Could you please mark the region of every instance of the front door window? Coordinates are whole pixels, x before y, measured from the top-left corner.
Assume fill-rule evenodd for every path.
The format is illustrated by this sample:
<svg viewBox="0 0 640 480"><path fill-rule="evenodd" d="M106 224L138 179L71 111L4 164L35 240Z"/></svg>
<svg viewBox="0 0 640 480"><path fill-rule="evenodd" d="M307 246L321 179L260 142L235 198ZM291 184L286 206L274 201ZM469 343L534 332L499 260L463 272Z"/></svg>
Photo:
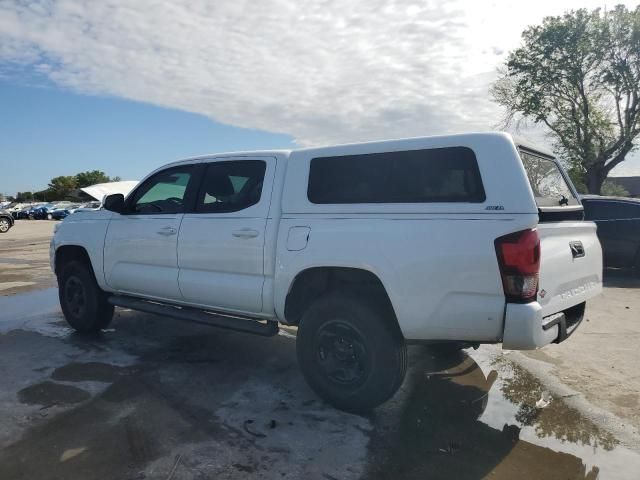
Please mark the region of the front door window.
<svg viewBox="0 0 640 480"><path fill-rule="evenodd" d="M191 167L184 167L182 168L172 169L158 173L149 179L135 192L129 208L129 213L142 214L172 214L184 212L185 206L185 197L188 185L191 178Z"/></svg>

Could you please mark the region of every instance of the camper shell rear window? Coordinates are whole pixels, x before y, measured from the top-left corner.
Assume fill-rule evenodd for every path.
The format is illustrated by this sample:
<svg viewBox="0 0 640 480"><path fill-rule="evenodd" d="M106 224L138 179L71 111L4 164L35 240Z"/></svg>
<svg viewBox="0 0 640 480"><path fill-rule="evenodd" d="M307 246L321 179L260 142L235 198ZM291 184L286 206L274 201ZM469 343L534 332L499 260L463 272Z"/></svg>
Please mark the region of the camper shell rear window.
<svg viewBox="0 0 640 480"><path fill-rule="evenodd" d="M579 206L580 204L568 182L556 161L552 158L528 149L520 147L520 156L523 164L538 207L540 208L551 207L560 207Z"/></svg>
<svg viewBox="0 0 640 480"><path fill-rule="evenodd" d="M462 202L482 203L486 198L475 154L469 147L448 147L441 148L313 158L311 161L307 194L309 201L315 204L352 204Z"/></svg>

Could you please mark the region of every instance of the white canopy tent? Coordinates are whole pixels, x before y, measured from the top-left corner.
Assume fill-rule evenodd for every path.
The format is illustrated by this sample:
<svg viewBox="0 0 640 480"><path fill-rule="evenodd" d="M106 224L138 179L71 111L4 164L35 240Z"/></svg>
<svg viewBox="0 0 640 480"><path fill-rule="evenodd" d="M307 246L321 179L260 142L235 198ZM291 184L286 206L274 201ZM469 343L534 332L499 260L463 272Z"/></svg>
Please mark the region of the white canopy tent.
<svg viewBox="0 0 640 480"><path fill-rule="evenodd" d="M121 181L117 182L112 182L97 184L83 188L81 190L94 198L102 202L103 198L108 195L120 193L126 197L131 190L140 182L137 181Z"/></svg>

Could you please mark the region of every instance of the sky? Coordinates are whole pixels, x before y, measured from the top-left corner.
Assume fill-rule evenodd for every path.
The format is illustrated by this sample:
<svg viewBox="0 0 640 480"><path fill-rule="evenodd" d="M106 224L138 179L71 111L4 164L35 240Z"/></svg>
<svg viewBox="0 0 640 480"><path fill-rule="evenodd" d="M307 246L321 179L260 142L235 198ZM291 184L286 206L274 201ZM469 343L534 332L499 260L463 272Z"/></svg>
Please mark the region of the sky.
<svg viewBox="0 0 640 480"><path fill-rule="evenodd" d="M0 193L42 189L52 177L96 168L125 179L141 179L147 172L169 161L219 151L293 147L496 129L503 112L490 100L488 89L508 52L519 45L521 33L528 25L540 23L545 15L558 15L575 8L611 7L624 2L632 8L639 1L607 3L589 0L538 0L534 2L447 0L0 0ZM614 175L640 174L640 154L615 169Z"/></svg>

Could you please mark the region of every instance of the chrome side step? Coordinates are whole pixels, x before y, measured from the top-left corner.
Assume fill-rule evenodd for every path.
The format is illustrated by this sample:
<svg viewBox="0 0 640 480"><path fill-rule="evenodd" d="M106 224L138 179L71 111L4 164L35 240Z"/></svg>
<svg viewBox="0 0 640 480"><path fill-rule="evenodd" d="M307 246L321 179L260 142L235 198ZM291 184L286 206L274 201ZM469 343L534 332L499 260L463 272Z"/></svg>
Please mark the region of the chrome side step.
<svg viewBox="0 0 640 480"><path fill-rule="evenodd" d="M161 315L192 322L230 330L264 336L272 336L277 334L279 329L277 321L267 321L229 315L199 310L194 308L177 306L149 301L127 296L119 295L111 295L108 300L110 304L116 306L153 314Z"/></svg>

